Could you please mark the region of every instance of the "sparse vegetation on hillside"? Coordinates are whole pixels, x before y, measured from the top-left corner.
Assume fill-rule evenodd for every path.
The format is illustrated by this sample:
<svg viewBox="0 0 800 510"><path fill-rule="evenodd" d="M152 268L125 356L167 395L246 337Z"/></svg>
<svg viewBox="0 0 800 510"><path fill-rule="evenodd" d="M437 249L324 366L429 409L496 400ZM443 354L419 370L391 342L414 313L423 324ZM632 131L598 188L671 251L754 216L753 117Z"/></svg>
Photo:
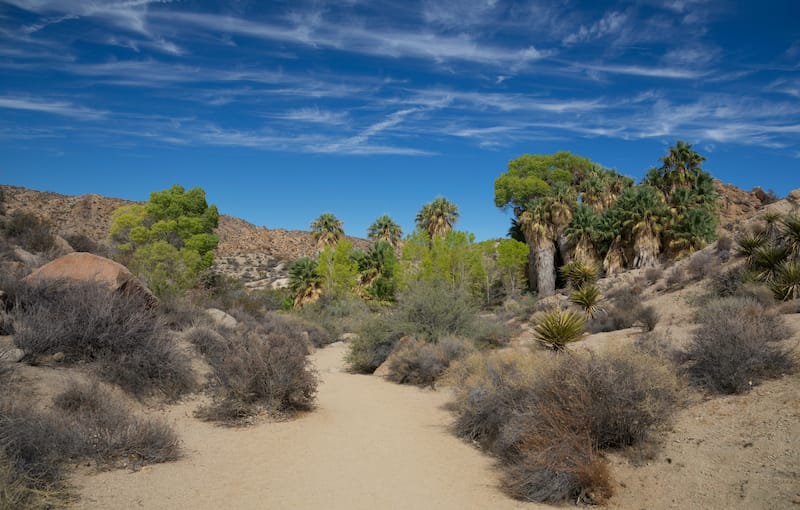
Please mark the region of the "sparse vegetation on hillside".
<svg viewBox="0 0 800 510"><path fill-rule="evenodd" d="M18 210L10 214L4 221L0 221L0 228L5 236L11 243L16 244L28 251L35 253L39 253L46 252L54 247L55 239L52 232L52 226L46 221L40 218L34 213Z"/></svg>

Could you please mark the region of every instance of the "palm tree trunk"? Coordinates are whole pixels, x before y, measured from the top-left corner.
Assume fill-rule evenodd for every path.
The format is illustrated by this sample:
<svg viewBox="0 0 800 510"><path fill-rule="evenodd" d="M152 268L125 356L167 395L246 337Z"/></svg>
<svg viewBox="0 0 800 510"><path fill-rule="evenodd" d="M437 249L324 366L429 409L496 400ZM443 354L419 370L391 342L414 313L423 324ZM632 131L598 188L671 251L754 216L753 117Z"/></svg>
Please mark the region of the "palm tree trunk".
<svg viewBox="0 0 800 510"><path fill-rule="evenodd" d="M619 239L615 239L612 243L606 256L603 262L603 266L606 276L611 276L620 272L624 269L626 262L626 258L624 248L621 241Z"/></svg>
<svg viewBox="0 0 800 510"><path fill-rule="evenodd" d="M553 294L555 290L555 257L556 247L554 241L546 239L539 244L531 248L535 255L537 291L540 297L548 296Z"/></svg>
<svg viewBox="0 0 800 510"><path fill-rule="evenodd" d="M633 264L633 268L652 267L657 265L657 259L660 249L658 236L650 229L646 229L635 237L634 247L635 255Z"/></svg>
<svg viewBox="0 0 800 510"><path fill-rule="evenodd" d="M585 238L581 238L576 245L573 255L573 259L580 261L585 264L594 266L598 265L599 257L595 248L591 241Z"/></svg>

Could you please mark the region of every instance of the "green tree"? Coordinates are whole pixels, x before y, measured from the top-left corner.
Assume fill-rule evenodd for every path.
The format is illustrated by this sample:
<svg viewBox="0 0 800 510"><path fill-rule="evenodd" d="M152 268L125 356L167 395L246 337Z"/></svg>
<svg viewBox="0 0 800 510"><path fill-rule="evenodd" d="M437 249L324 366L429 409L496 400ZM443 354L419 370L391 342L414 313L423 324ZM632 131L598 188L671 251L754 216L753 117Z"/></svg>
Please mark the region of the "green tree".
<svg viewBox="0 0 800 510"><path fill-rule="evenodd" d="M459 214L457 206L442 196L436 198L430 203L423 205L422 209L417 213L416 218L417 229L426 231L431 238L442 237L452 230L454 225L459 218Z"/></svg>
<svg viewBox="0 0 800 510"><path fill-rule="evenodd" d="M596 247L596 242L601 238L600 225L600 218L591 207L583 204L578 204L573 213L571 221L566 227L564 232L566 239L569 244L573 258L587 264L596 265L599 260L598 251Z"/></svg>
<svg viewBox="0 0 800 510"><path fill-rule="evenodd" d="M368 227L368 238L373 241L384 241L390 244L393 248L397 248L403 233L401 227L396 223L387 215L383 215L377 219Z"/></svg>
<svg viewBox="0 0 800 510"><path fill-rule="evenodd" d="M354 259L357 262L360 284L366 297L372 298L382 302L388 302L393 301L398 287L398 261L393 247L387 241L379 240L374 243L365 253L355 252Z"/></svg>
<svg viewBox="0 0 800 510"><path fill-rule="evenodd" d="M513 296L519 293L522 288L525 276L525 268L528 259L529 247L524 242L520 242L513 239L504 239L497 242L497 267L500 273L502 282L507 295Z"/></svg>
<svg viewBox="0 0 800 510"><path fill-rule="evenodd" d="M531 251L528 275L529 281L542 296L552 294L555 289L556 269L555 265L557 249L567 247L563 229L570 223L582 183L591 177L606 171L588 159L565 152L549 155L523 155L509 162L507 171L495 180L495 204L499 207L513 207L517 223Z"/></svg>
<svg viewBox="0 0 800 510"><path fill-rule="evenodd" d="M701 165L705 158L692 149L692 145L683 141L678 141L675 146L669 147L667 155L660 158L663 166L649 170L644 182L661 190L668 200L674 191L681 188L688 189L693 188L698 177L702 172Z"/></svg>
<svg viewBox="0 0 800 510"><path fill-rule="evenodd" d="M345 295L354 291L358 284L358 264L353 255L352 242L345 240L340 240L332 247L325 247L320 254L317 271L321 279L322 292L327 295L337 297Z"/></svg>
<svg viewBox="0 0 800 510"><path fill-rule="evenodd" d="M312 234L317 244L318 248L332 247L344 236L343 223L332 213L327 212L322 214L310 224Z"/></svg>
<svg viewBox="0 0 800 510"><path fill-rule="evenodd" d="M633 260L632 267L637 268L654 266L661 251L661 232L667 223L669 211L661 196L656 189L650 186L638 186L629 189L621 194L615 205L621 216L621 225L626 239L632 242L633 254Z"/></svg>
<svg viewBox="0 0 800 510"><path fill-rule="evenodd" d="M166 190L151 193L148 203L121 207L114 212L109 236L114 258L126 264L143 279L158 296L188 288L195 284L199 274L213 265L213 252L219 241L213 233L218 224L219 214L216 206L207 204L205 192L199 187L186 191L182 186L176 185Z"/></svg>

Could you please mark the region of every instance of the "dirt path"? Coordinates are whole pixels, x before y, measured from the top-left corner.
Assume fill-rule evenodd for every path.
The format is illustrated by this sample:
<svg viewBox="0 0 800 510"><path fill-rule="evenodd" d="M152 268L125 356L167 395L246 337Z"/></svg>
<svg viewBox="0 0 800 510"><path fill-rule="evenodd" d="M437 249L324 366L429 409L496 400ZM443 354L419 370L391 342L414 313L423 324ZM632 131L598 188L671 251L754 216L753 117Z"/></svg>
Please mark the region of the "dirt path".
<svg viewBox="0 0 800 510"><path fill-rule="evenodd" d="M184 443L185 458L178 462L147 467L136 473L121 471L79 476L75 482L80 488L81 500L76 507L88 509L126 508L165 509L411 509L536 509L548 507L516 502L502 495L496 488L497 473L492 467L491 459L449 434L446 427L451 418L441 406L448 400L448 392L424 390L388 383L376 377L347 374L341 371L344 345L338 344L316 352L315 363L321 375L317 410L290 422L262 424L244 429L227 429L206 424L190 416L196 402L166 409L166 418L174 425Z"/></svg>

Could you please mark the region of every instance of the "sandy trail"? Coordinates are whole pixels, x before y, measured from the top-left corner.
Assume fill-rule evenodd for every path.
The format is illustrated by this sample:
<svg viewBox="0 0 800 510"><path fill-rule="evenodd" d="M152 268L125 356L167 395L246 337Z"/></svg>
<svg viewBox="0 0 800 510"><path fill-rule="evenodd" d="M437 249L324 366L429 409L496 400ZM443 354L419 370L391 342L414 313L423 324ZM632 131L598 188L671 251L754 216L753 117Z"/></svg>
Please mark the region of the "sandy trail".
<svg viewBox="0 0 800 510"><path fill-rule="evenodd" d="M75 481L82 494L76 508L90 509L127 508L164 509L427 509L535 509L548 507L517 502L502 495L496 487L497 475L491 459L451 435L446 429L451 417L442 407L448 398L447 392L425 390L388 383L377 377L348 374L342 371L344 345L335 344L317 352L314 357L321 379L316 410L290 422L261 424L245 429L228 429L201 422L191 416L195 402L166 409L165 414L183 440L185 458L177 462L151 466L136 472L118 471L78 476Z"/></svg>

